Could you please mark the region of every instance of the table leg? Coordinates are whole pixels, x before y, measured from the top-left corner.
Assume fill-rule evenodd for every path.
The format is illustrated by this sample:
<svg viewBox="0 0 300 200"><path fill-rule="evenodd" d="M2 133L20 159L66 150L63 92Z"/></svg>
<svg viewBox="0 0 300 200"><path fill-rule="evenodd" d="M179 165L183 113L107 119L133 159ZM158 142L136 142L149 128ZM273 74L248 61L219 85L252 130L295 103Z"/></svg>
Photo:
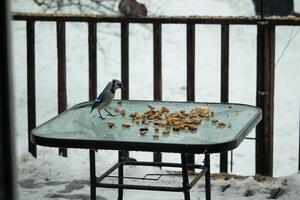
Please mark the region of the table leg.
<svg viewBox="0 0 300 200"><path fill-rule="evenodd" d="M206 200L211 200L211 192L210 177L210 156L209 154L205 154L204 164L207 169L207 170L205 174L205 188L206 196Z"/></svg>
<svg viewBox="0 0 300 200"><path fill-rule="evenodd" d="M90 199L92 200L96 200L96 182L95 165L95 150L89 150L90 164Z"/></svg>
<svg viewBox="0 0 300 200"><path fill-rule="evenodd" d="M118 169L118 184L123 184L123 165L121 165ZM122 200L123 198L123 190L124 189L120 188L118 190L118 200ZM123 151L119 151L118 154L118 161L121 162L123 161L124 157Z"/></svg>
<svg viewBox="0 0 300 200"><path fill-rule="evenodd" d="M186 200L190 200L189 182L188 177L187 160L187 155L184 153L182 153L181 156L182 169L183 185L184 199Z"/></svg>

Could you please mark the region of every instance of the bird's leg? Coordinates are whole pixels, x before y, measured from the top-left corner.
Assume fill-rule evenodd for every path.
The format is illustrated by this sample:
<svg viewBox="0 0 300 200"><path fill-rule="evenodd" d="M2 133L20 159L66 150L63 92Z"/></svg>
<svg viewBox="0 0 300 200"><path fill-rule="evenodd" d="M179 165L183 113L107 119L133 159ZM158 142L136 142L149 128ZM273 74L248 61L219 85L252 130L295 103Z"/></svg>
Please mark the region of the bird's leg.
<svg viewBox="0 0 300 200"><path fill-rule="evenodd" d="M99 118L104 119L106 119L102 117L100 110L98 110L99 116Z"/></svg>
<svg viewBox="0 0 300 200"><path fill-rule="evenodd" d="M103 109L111 116L117 116L112 114L106 109Z"/></svg>

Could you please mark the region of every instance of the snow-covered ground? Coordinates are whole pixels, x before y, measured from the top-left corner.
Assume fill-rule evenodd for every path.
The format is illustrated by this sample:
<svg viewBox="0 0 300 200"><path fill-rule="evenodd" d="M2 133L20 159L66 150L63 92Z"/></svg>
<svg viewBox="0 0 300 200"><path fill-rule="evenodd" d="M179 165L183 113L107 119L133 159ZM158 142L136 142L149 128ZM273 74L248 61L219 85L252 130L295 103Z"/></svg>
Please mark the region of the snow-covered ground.
<svg viewBox="0 0 300 200"><path fill-rule="evenodd" d="M84 150L70 149L68 158L57 157L57 149L38 147L38 159L34 159L27 152L26 54L26 31L24 22L12 22L14 66L13 64L14 83L17 160L20 199L88 199L89 190L88 181L89 176L88 151ZM298 156L300 81L299 55L297 48L300 44L300 35L297 34L276 67L274 142L274 175L278 178L261 182L257 182L251 177L241 180L231 179L227 181L219 179L212 182L212 190L213 199L241 199L245 191L249 189L254 191L254 195L246 199L264 199L269 196L271 189L280 187L286 190L281 199L297 199L300 192L300 176L297 172ZM255 105L256 61L256 26L230 26L230 102L243 103ZM55 23L36 22L36 67L37 125L57 114L57 84L56 29ZM196 25L196 101L219 101L220 69L220 27L216 25ZM185 25L163 25L162 61L163 69L163 100L186 100L186 72ZM66 31L67 43L67 79L68 107L88 99L88 70L87 23L67 23ZM152 34L150 25L137 25L130 25L130 99L152 99L153 64L152 55ZM158 10L155 1L144 1L153 11L167 15L254 15L254 9L250 0L214 0L158 1L161 6ZM119 25L98 24L98 93L111 78L120 78L120 52ZM255 145L253 141L245 140L234 152L233 174L254 176L255 170ZM125 199L183 199L182 195L175 193L125 191ZM300 27L276 27L276 61L280 55L288 40L291 33L295 34ZM118 159L115 152L105 151L97 153L97 165L100 173ZM13 0L12 9L16 11L29 11L40 12L40 8L25 0ZM115 190L99 189L100 199L116 199L116 194ZM204 198L203 180L192 191L192 199ZM141 160L152 160L152 154L132 152L131 156ZM218 172L219 155L212 155L212 172ZM169 154L163 154L163 161L179 161L179 155ZM139 168L127 168L126 173L130 174L134 173L141 174L145 173ZM220 193L220 187L228 184L232 185L224 192ZM164 184L175 181L174 179L165 178L160 181ZM300 0L295 0L296 10L300 10ZM149 172L158 172L158 168L148 168ZM201 163L203 156L197 156L196 161ZM175 182L181 183L180 179L176 178Z"/></svg>

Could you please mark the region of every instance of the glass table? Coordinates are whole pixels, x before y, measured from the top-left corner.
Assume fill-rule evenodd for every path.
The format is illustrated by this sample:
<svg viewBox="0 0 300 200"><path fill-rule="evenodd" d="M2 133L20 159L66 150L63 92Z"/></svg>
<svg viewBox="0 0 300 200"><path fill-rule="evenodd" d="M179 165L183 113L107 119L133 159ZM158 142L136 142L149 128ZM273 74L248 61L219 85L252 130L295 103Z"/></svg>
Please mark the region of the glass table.
<svg viewBox="0 0 300 200"><path fill-rule="evenodd" d="M90 162L91 200L96 199L96 187L113 188L118 188L118 200L123 199L123 189L149 190L183 192L186 200L190 199L190 190L203 175L205 176L206 199L210 199L210 154L222 152L231 150L237 147L260 121L262 116L261 109L253 106L240 104L202 103L187 102L143 101L137 100L119 101L115 100L110 107L115 109L116 116L106 116L105 120L99 119L97 111L90 113L92 102L86 102L76 105L31 131L31 140L34 144L53 147L70 148L83 148L90 149ZM180 167L182 171L183 182L182 187L160 186L135 185L123 184L123 167L126 165ZM192 126L197 129L192 131L187 128L178 129L172 129L172 125L162 121L164 117L160 117L161 122L154 123L156 119L149 118L147 122L134 119L130 114L136 112L142 115L145 111L154 110L159 110L163 107L178 115L173 118L178 118L178 116L185 115L185 121L190 121L196 118L197 124ZM181 153L181 163L147 162L142 162L123 158L123 151L140 151ZM96 178L95 155L95 150L99 149L114 150L119 151L119 161L101 176ZM205 154L204 165L191 164L187 163L187 154ZM199 107L209 109L209 116L189 116L187 112ZM112 173L112 172L118 168L118 184L108 183L101 182ZM189 168L201 169L195 178L189 182L188 171ZM140 128L147 128L146 134L141 134ZM161 133L168 128L168 132ZM125 112L121 116L120 111ZM148 179L146 176L141 179ZM166 112L164 116L169 115Z"/></svg>

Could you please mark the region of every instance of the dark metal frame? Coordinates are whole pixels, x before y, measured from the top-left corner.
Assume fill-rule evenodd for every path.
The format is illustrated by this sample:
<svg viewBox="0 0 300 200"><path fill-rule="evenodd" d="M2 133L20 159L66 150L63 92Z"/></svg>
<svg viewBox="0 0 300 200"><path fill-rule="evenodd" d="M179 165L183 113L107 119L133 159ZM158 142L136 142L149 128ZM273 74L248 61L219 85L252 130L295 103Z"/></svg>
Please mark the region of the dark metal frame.
<svg viewBox="0 0 300 200"><path fill-rule="evenodd" d="M9 0L0 1L0 65L0 199L8 199L12 200L17 199L15 176L16 169L15 168L14 136L13 122L12 113L12 81L11 52L10 35L11 37L10 29Z"/></svg>
<svg viewBox="0 0 300 200"><path fill-rule="evenodd" d="M148 162L128 161L124 160L123 151L119 151L118 158L119 161L99 177L96 176L95 150L89 150L90 160L90 186L91 200L96 200L96 188L113 188L118 189L118 200L123 200L123 189L145 190L160 191L179 192L183 192L185 200L190 200L190 191L203 175L205 175L205 187L206 199L209 200L211 199L210 172L210 155L205 153L204 165L188 164L187 153L181 153L181 164L177 163L155 162ZM143 178L133 177L124 177L124 173L123 169L125 165L142 166L170 167L180 167L182 170L182 187L160 186L141 185L123 184L124 178L144 180L157 180L163 175L159 174L152 174L160 177L157 179L153 179L145 178L150 174L146 174ZM195 169L202 169L194 178L190 183L189 181L188 172L188 168ZM108 183L100 183L108 177L118 178L118 184ZM110 176L111 173L118 168L118 176Z"/></svg>
<svg viewBox="0 0 300 200"><path fill-rule="evenodd" d="M76 148L97 149L101 146L101 149L113 150L136 151L142 151L156 152L158 149L162 152L184 153L197 154L203 154L203 152L210 153L218 153L231 150L237 147L244 139L248 134L259 122L262 118L262 112L258 112L248 123L246 127L236 137L229 141L223 143L211 144L189 144L167 143L136 142L120 141L112 141L90 140L83 140L69 139L57 138L45 137L41 136L35 132L38 128L31 130L31 142L38 145L53 147L72 148ZM69 109L74 109L85 106L90 106L94 102L90 101L88 102L84 102L76 105ZM53 120L59 117L61 115L58 115L40 125L40 126ZM145 102L145 104L150 101L140 100L128 100L128 101ZM244 104L226 104L229 105L246 105ZM167 102L171 103L175 101L159 101L162 102ZM217 104L219 103L208 103L202 104ZM187 103L185 102L175 102L178 103ZM122 101L125 103L127 101Z"/></svg>

